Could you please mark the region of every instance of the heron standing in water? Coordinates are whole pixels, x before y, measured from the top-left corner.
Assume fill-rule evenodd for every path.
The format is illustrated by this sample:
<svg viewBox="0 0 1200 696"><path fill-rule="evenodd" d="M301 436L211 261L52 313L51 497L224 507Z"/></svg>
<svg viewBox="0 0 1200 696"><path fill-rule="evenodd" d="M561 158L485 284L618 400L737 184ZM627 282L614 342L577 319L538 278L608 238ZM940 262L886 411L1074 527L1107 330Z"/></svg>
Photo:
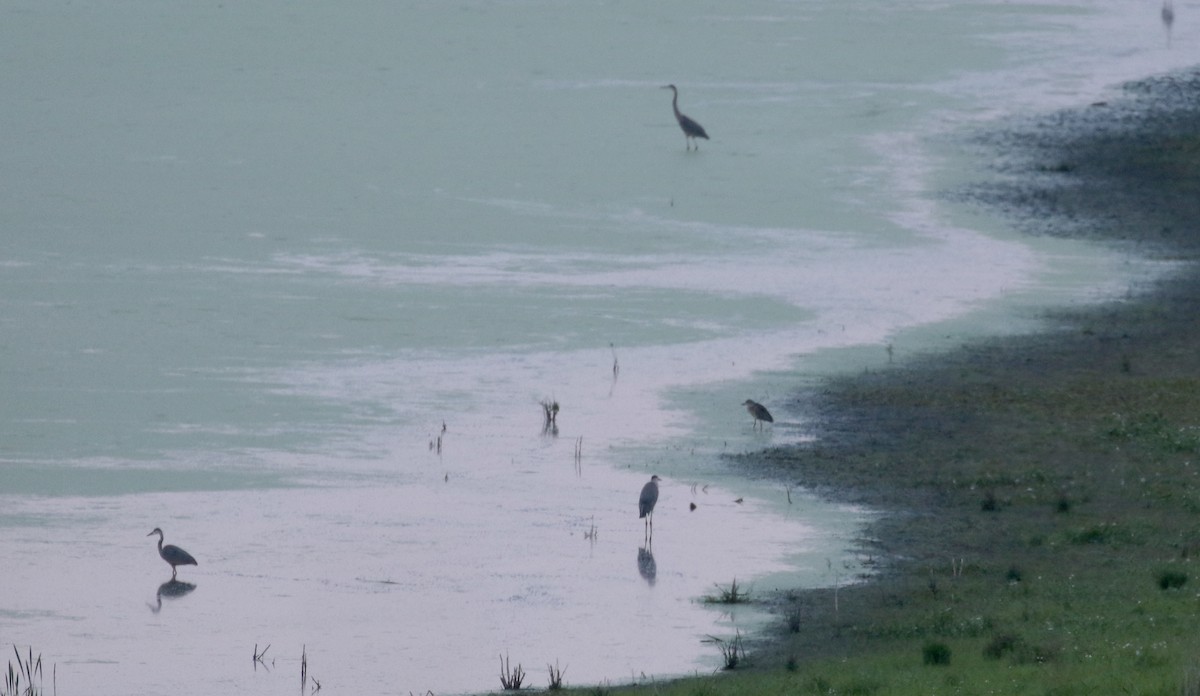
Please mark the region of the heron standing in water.
<svg viewBox="0 0 1200 696"><path fill-rule="evenodd" d="M760 404L752 400L747 399L743 404L749 413L754 419L754 423L756 427L761 426L761 422L768 422L773 423L773 418L767 409Z"/></svg>
<svg viewBox="0 0 1200 696"><path fill-rule="evenodd" d="M673 106L674 114L680 127L684 131L687 149L691 150L693 143L698 151L698 145L697 138L709 139L703 127L695 121L687 116L681 113L678 108L678 91L674 83L663 87L665 89L671 89L673 92Z"/></svg>
<svg viewBox="0 0 1200 696"><path fill-rule="evenodd" d="M659 495L658 486L660 479L657 475L653 475L650 481L645 484L642 489L639 498L639 518L645 519L645 535L648 539L652 538L652 516Z"/></svg>
<svg viewBox="0 0 1200 696"><path fill-rule="evenodd" d="M189 553L178 547L173 545L163 545L164 535L161 529L157 527L146 536L159 535L158 548L160 557L172 567L172 580L176 579L177 565L198 565L197 561Z"/></svg>

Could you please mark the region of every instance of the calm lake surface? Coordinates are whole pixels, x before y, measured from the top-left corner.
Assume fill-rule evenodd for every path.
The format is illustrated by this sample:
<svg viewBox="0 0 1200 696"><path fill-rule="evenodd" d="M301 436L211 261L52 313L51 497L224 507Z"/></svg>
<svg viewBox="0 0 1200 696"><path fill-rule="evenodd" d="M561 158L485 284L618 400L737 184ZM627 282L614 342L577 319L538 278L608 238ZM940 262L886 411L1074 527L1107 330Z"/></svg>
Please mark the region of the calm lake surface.
<svg viewBox="0 0 1200 696"><path fill-rule="evenodd" d="M755 630L765 616L707 606L700 599L734 580L754 590L847 583L864 570L852 542L870 512L827 503L804 491L729 476L720 455L803 440L811 430L788 396L820 375L877 368L984 333L1029 330L1040 307L1118 297L1156 268L1106 249L1016 236L1002 222L948 206L940 192L981 175L953 138L1000 118L1104 100L1121 81L1197 62L1196 3L1178 3L1169 28L1154 0L970 1L945 0L682 2L67 2L0 2L0 182L0 649L40 652L62 694L295 694L302 658L325 694L454 694L498 689L501 654L545 687L547 663L558 663L569 684L620 683L715 670L720 654L706 639ZM156 527L200 560L173 583L147 532ZM711 137L689 152L672 115L668 82ZM663 477L652 546L636 513L637 493L653 473ZM776 422L759 433L740 404L749 397L772 409ZM561 405L555 428L544 427L542 401Z"/></svg>

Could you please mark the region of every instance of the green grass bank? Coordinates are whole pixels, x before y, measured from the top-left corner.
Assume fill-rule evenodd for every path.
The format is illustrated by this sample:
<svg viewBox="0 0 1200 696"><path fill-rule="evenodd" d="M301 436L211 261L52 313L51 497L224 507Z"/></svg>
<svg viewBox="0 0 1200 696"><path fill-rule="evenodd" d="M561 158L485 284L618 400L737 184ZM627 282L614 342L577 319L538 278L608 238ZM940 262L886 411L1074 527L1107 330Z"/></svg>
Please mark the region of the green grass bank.
<svg viewBox="0 0 1200 696"><path fill-rule="evenodd" d="M1049 314L1045 333L982 342L880 371L831 380L797 397L803 410L815 418L816 443L730 458L730 465L748 475L813 488L832 498L864 504L885 512L866 529L860 551L879 571L867 582L834 590L784 592L752 597L778 615L777 627L747 639L747 658L720 676L629 686L586 687L578 693L725 694L1200 694L1200 345L1200 72L1151 79L1125 86L1123 98L1001 128L971 139L983 162L995 162L985 182L951 194L1001 211L1028 234L1068 235L1116 244L1130 253L1179 263L1174 273L1108 305Z"/></svg>

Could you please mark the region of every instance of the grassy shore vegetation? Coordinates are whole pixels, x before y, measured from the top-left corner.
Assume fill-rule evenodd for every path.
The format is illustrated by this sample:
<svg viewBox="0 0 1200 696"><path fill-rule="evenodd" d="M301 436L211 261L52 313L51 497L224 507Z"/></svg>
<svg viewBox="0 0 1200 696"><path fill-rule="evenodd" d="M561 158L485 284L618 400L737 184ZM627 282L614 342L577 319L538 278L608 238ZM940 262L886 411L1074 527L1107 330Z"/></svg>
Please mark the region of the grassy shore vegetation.
<svg viewBox="0 0 1200 696"><path fill-rule="evenodd" d="M834 590L758 593L753 598L779 615L776 629L746 639L746 659L722 675L629 687L581 688L581 693L713 694L1200 694L1200 272L1200 79L1176 75L1131 85L1127 102L1098 105L994 137L993 145L1021 143L1021 156L1006 160L1004 182L985 185L971 196L1003 207L1033 232L1083 234L1118 242L1141 254L1178 262L1177 272L1113 304L1052 314L1045 334L989 341L887 370L833 380L799 398L818 424L816 444L730 458L731 465L751 474L815 488L834 498L866 504L885 512L866 529L859 553L879 571L868 581Z"/></svg>

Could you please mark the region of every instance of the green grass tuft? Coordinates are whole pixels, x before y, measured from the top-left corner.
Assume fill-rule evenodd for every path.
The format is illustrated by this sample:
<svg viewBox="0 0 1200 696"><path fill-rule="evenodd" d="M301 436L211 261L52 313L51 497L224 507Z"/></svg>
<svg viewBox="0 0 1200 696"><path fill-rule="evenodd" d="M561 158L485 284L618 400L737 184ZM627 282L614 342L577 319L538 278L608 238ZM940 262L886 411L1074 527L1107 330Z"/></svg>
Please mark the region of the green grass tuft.
<svg viewBox="0 0 1200 696"><path fill-rule="evenodd" d="M706 595L703 599L704 602L710 604L738 604L748 602L750 597L749 591L744 589L739 586L735 577L730 585L726 587L719 585L714 585L717 591L714 595Z"/></svg>

